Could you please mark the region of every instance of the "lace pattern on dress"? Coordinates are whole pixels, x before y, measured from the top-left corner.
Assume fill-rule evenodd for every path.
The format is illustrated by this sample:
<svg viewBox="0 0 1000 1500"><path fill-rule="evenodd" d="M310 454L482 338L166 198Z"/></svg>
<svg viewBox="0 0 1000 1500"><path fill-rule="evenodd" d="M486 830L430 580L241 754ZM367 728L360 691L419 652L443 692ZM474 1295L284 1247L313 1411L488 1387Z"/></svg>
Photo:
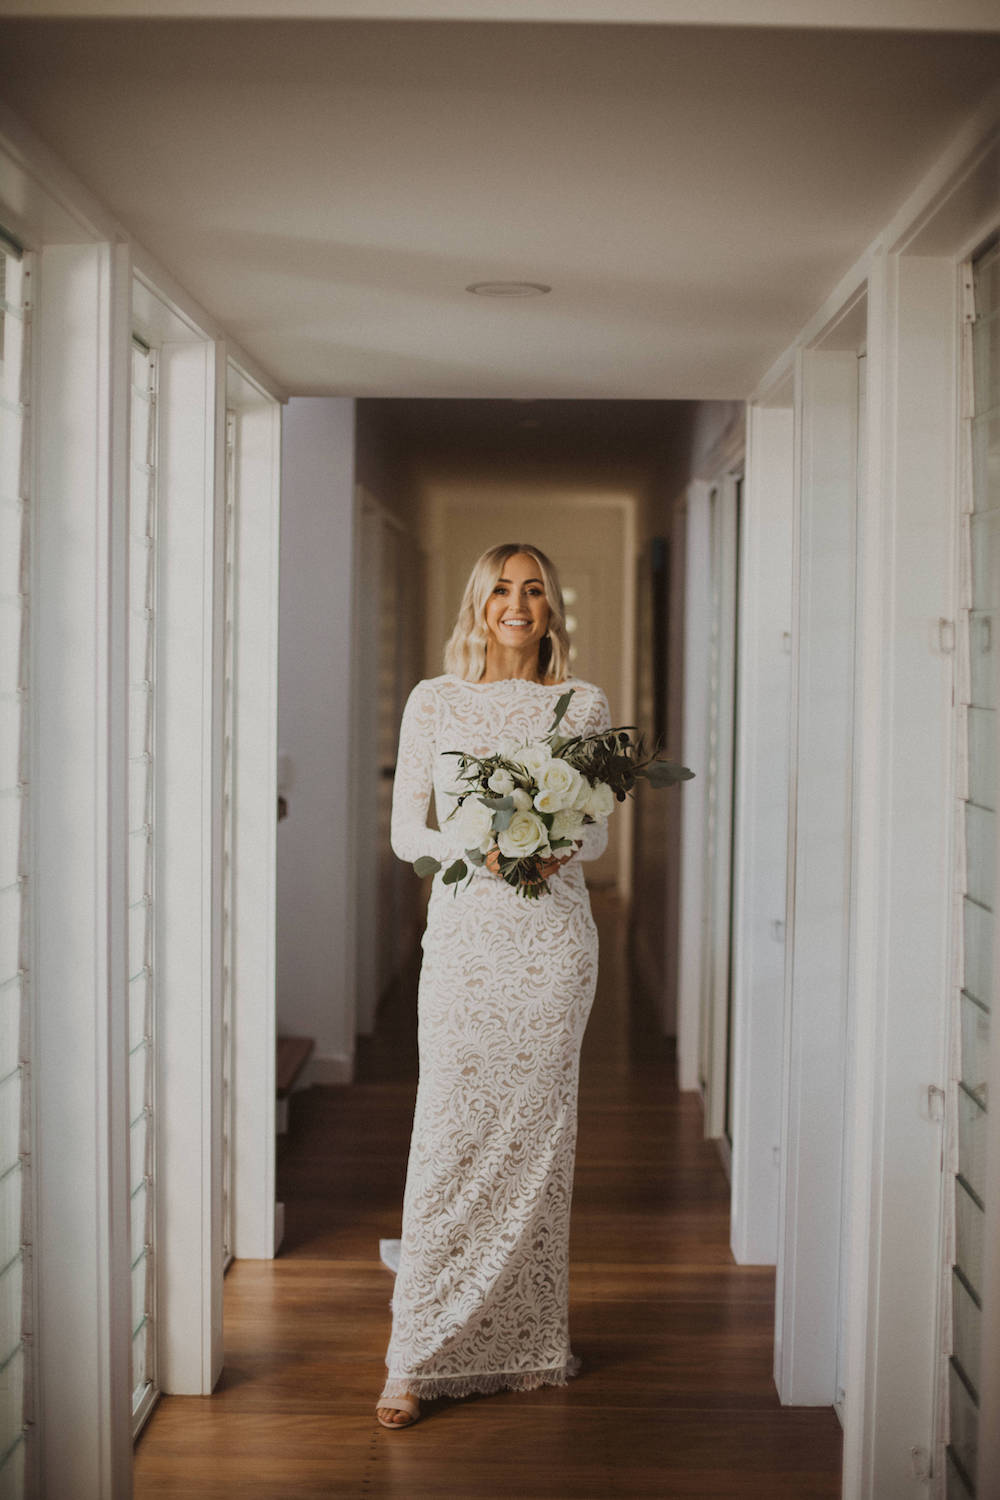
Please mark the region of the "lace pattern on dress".
<svg viewBox="0 0 1000 1500"><path fill-rule="evenodd" d="M575 1143L579 1051L596 984L597 943L581 861L604 851L606 828L594 824L585 848L550 880L550 894L532 903L485 869L456 892L436 876L432 885L418 997L419 1081L407 1175L385 1395L462 1395L564 1383L577 1371L568 1333L568 1235ZM480 754L546 734L559 689L520 680L474 685L446 675L417 685L407 703L401 731L392 816L392 848L406 861L427 853L444 862L460 853L446 821L454 802L454 749ZM597 732L610 724L604 694L588 683L572 682L577 689L564 722L571 733ZM439 830L427 828L427 809L433 791Z"/></svg>

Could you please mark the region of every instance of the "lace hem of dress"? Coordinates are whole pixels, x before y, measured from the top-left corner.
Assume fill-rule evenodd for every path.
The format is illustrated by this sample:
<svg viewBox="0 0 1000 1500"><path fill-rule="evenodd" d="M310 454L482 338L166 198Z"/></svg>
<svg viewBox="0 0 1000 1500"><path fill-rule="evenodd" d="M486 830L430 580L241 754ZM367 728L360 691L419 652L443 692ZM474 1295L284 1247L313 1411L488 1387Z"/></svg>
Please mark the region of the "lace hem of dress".
<svg viewBox="0 0 1000 1500"><path fill-rule="evenodd" d="M572 1355L569 1360L558 1366L526 1371L481 1372L460 1376L388 1378L381 1395L384 1399L407 1394L428 1400L443 1396L459 1398L475 1394L491 1395L504 1390L530 1391L548 1385L564 1385L580 1371L581 1359Z"/></svg>

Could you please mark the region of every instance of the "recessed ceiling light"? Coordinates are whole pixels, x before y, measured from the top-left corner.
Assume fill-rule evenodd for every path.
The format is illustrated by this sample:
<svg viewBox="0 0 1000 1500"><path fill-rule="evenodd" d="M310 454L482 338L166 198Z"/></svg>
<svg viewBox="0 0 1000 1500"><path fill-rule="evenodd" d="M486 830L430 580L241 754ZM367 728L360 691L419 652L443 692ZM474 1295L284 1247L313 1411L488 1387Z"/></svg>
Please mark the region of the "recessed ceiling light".
<svg viewBox="0 0 1000 1500"><path fill-rule="evenodd" d="M541 296L551 292L551 286L545 284L522 281L485 281L468 285L466 291L475 295L502 298Z"/></svg>

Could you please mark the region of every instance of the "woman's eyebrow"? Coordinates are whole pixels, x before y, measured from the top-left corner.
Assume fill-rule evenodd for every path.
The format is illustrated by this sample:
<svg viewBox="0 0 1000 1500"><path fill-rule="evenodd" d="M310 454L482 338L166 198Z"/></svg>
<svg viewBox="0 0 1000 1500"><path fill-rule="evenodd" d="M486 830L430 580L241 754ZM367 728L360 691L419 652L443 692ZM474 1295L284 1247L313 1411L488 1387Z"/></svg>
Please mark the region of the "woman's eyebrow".
<svg viewBox="0 0 1000 1500"><path fill-rule="evenodd" d="M542 584L542 580L539 578L531 578L524 580L525 584L531 583ZM511 580L502 577L497 580L498 583L510 584Z"/></svg>

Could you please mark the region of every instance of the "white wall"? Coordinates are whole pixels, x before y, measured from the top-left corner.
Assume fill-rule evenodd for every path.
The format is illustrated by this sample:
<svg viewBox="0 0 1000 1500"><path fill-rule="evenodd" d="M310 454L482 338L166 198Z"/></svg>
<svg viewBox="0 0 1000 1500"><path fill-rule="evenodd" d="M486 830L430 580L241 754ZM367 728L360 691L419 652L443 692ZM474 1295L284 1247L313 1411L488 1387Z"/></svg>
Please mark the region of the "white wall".
<svg viewBox="0 0 1000 1500"><path fill-rule="evenodd" d="M952 647L957 575L960 263L1000 225L1000 139L995 113L972 121L809 322L759 387L770 398L796 369L797 491L801 595L795 625L798 743L793 746L790 847L796 857L789 917L788 1101L777 1370L784 1399L829 1401L840 1368L843 1381L843 1500L888 1500L944 1491L940 1451L947 1438L946 1343L936 1332L948 1246L940 1221L951 1190L944 1168L942 1120L934 1103L945 1083L950 971L959 944L952 932L956 712ZM852 501L851 362L859 346L868 350L855 557L848 529ZM998 1428L995 1389L983 1392L979 1429L989 1435ZM997 1494L997 1472L980 1467L980 1494ZM846 1317L838 1330L831 1315L838 1285ZM848 656L856 588L856 650ZM836 1184L842 1168L846 1186L838 1215ZM844 1120L842 1164L838 1165L838 1117ZM837 567L843 579L840 594L829 591ZM843 742L853 716L853 746ZM828 716L836 693L842 711Z"/></svg>
<svg viewBox="0 0 1000 1500"><path fill-rule="evenodd" d="M353 920L353 868L350 850L351 737L350 706L353 631L354 483L354 402L348 398L297 398L285 408L283 431L278 703L279 779L288 801L288 816L278 827L277 908L277 1009L279 1033L313 1037L317 1046L306 1077L311 1082L348 1082L353 1063L355 942Z"/></svg>
<svg viewBox="0 0 1000 1500"><path fill-rule="evenodd" d="M796 387L798 486L793 565L792 739L788 799L788 859L781 1196L776 1307L775 1378L783 1402L798 1405L833 1404L836 1394L841 1209L848 1002L848 944L851 845L854 664L854 593L857 497L857 357L853 351L810 350L801 353Z"/></svg>
<svg viewBox="0 0 1000 1500"><path fill-rule="evenodd" d="M112 503L112 486L124 482L129 266L127 252L104 245L47 246L40 258L36 417L38 518L32 586L35 631L32 692L36 714L33 772L34 835L35 1023L33 1070L38 1126L32 1157L38 1193L34 1261L38 1298L36 1434L33 1462L42 1494L93 1500L126 1500L130 1494L129 1251L127 1211L125 870L121 802L113 806L108 788L124 782L122 693L108 690L122 681L126 639L121 571L109 587L108 557L120 559L127 508Z"/></svg>
<svg viewBox="0 0 1000 1500"><path fill-rule="evenodd" d="M708 698L707 664L710 632L710 564L709 487L705 481L695 479L687 490L685 615L684 620L684 703L682 761L697 773L695 781L681 788L681 861L677 997L677 1042L678 1082L681 1090L692 1091L698 1089L699 1061L699 1033L702 981L706 820L705 780L703 771L707 758Z"/></svg>
<svg viewBox="0 0 1000 1500"><path fill-rule="evenodd" d="M793 473L793 413L789 407L754 405L749 409L747 471L741 527L742 538L737 721L738 725L733 930L733 1110L731 1247L738 1263L773 1264L777 1253L782 1031L784 1008L785 919L789 709L791 646Z"/></svg>

